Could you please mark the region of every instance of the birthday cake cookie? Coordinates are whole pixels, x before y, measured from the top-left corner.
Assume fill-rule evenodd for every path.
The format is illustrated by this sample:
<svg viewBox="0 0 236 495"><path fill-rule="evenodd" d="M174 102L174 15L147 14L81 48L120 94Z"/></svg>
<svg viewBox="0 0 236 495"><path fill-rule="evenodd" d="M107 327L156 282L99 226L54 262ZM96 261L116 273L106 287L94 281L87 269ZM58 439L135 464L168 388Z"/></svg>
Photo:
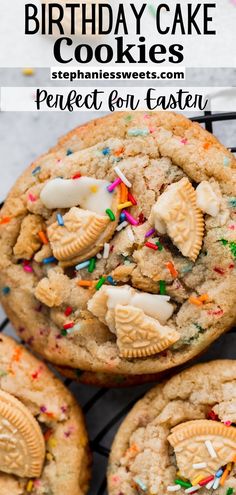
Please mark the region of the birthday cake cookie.
<svg viewBox="0 0 236 495"><path fill-rule="evenodd" d="M233 155L211 135L198 125L179 115L166 112L149 114L134 112L112 114L77 128L59 141L57 145L28 168L12 189L1 211L0 228L0 279L2 304L21 338L47 359L69 374L92 373L96 376L114 376L145 375L159 373L185 362L201 352L220 335L236 323L236 273L235 268L236 246L236 161Z"/></svg>
<svg viewBox="0 0 236 495"><path fill-rule="evenodd" d="M70 393L48 369L45 365L34 357L23 347L5 335L1 335L0 341L0 495L55 495L60 493L71 495L82 495L87 493L90 471L89 467L90 461L87 435L81 410Z"/></svg>
<svg viewBox="0 0 236 495"><path fill-rule="evenodd" d="M222 495L234 495L236 491L236 361L222 360L195 366L177 375L152 389L135 405L122 424L115 438L111 451L108 470L108 495L166 495L175 491L180 495L197 493L201 495L213 494Z"/></svg>

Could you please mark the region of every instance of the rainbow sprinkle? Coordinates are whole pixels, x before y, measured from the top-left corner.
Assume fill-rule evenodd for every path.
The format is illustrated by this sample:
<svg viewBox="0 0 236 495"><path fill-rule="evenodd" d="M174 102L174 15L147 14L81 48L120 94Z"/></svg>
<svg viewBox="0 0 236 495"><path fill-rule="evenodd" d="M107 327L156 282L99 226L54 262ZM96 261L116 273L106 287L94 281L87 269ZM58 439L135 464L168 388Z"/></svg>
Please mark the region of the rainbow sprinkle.
<svg viewBox="0 0 236 495"><path fill-rule="evenodd" d="M105 277L101 277L97 283L95 287L96 290L99 290L105 282L106 280L106 278Z"/></svg>
<svg viewBox="0 0 236 495"><path fill-rule="evenodd" d="M88 272L91 273L95 270L96 264L96 260L95 258L91 258L89 262L88 268Z"/></svg>
<svg viewBox="0 0 236 495"><path fill-rule="evenodd" d="M117 165L115 168L114 166L114 170L115 172L124 184L129 188L133 187L132 186L132 184L130 182L123 173Z"/></svg>
<svg viewBox="0 0 236 495"><path fill-rule="evenodd" d="M164 280L160 280L159 283L159 287L160 295L165 295L166 293L166 282Z"/></svg>
<svg viewBox="0 0 236 495"><path fill-rule="evenodd" d="M89 260L82 262L75 266L75 270L78 271L85 268L89 267L90 263L90 260Z"/></svg>
<svg viewBox="0 0 236 495"><path fill-rule="evenodd" d="M132 128L134 129L129 129L128 131L128 135L131 136L135 137L140 136L145 136L149 134L149 129L146 128L142 129Z"/></svg>
<svg viewBox="0 0 236 495"><path fill-rule="evenodd" d="M158 246L157 245L150 242L146 242L145 245L147 247L156 251L158 250Z"/></svg>
<svg viewBox="0 0 236 495"><path fill-rule="evenodd" d="M32 171L32 175L34 176L39 174L41 170L41 168L42 167L38 166Z"/></svg>
<svg viewBox="0 0 236 495"><path fill-rule="evenodd" d="M73 152L71 149L70 150L69 148L66 152L66 156L68 156L74 153Z"/></svg>
<svg viewBox="0 0 236 495"><path fill-rule="evenodd" d="M119 204L117 208L119 209L117 210L123 210L125 208L130 208L128 207L132 206L132 202L128 201L127 202Z"/></svg>
<svg viewBox="0 0 236 495"><path fill-rule="evenodd" d="M133 195L129 192L128 193L128 200L132 202L131 203L134 205L137 205L137 202Z"/></svg>
<svg viewBox="0 0 236 495"><path fill-rule="evenodd" d="M105 157L106 156L110 154L110 149L108 146L106 149L105 147L102 151L102 153Z"/></svg>
<svg viewBox="0 0 236 495"><path fill-rule="evenodd" d="M117 285L116 280L115 282L112 276L108 276L107 278L107 282L114 286Z"/></svg>
<svg viewBox="0 0 236 495"><path fill-rule="evenodd" d="M155 233L155 229L150 229L147 233L146 231L145 238L147 238L151 236Z"/></svg>
<svg viewBox="0 0 236 495"><path fill-rule="evenodd" d="M4 295L8 295L10 292L10 287L8 286L6 286L2 288L2 292Z"/></svg>
<svg viewBox="0 0 236 495"><path fill-rule="evenodd" d="M56 217L57 215L57 221L59 226L64 226L64 221L62 215L59 213L57 213Z"/></svg>
<svg viewBox="0 0 236 495"><path fill-rule="evenodd" d="M45 245L49 243L49 242L45 233L46 232L40 231L39 230L38 235L43 244L45 244Z"/></svg>
<svg viewBox="0 0 236 495"><path fill-rule="evenodd" d="M113 192L114 189L122 182L120 178L117 178L114 182L107 187L108 192L111 192L109 193Z"/></svg>
<svg viewBox="0 0 236 495"><path fill-rule="evenodd" d="M137 226L139 223L130 213L125 210L122 212L124 213L127 220L131 225Z"/></svg>
<svg viewBox="0 0 236 495"><path fill-rule="evenodd" d="M48 264L57 262L57 259L53 256L45 258L42 260L43 265L44 264Z"/></svg>
<svg viewBox="0 0 236 495"><path fill-rule="evenodd" d="M109 217L111 221L115 221L115 216L112 210L110 209L106 209L106 213Z"/></svg>

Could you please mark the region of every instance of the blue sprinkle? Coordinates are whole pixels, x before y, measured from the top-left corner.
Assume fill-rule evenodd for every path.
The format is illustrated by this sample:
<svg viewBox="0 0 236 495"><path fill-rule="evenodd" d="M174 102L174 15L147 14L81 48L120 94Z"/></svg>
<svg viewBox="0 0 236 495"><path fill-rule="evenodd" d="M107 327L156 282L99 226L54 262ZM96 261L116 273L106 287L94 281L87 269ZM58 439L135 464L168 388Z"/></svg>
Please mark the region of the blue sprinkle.
<svg viewBox="0 0 236 495"><path fill-rule="evenodd" d="M10 292L10 287L6 286L2 288L2 292L4 295L8 295Z"/></svg>
<svg viewBox="0 0 236 495"><path fill-rule="evenodd" d="M192 270L193 266L193 264L189 264L185 266L181 269L181 273L184 274L188 273Z"/></svg>
<svg viewBox="0 0 236 495"><path fill-rule="evenodd" d="M64 221L62 215L59 213L57 213L57 221L59 226L64 226Z"/></svg>
<svg viewBox="0 0 236 495"><path fill-rule="evenodd" d="M44 258L42 262L44 263L42 264L47 264L57 262L57 260L54 256L50 256L52 257Z"/></svg>
<svg viewBox="0 0 236 495"><path fill-rule="evenodd" d="M69 148L66 152L67 157L68 156L74 153L73 152L71 149L70 150Z"/></svg>
<svg viewBox="0 0 236 495"><path fill-rule="evenodd" d="M87 261L85 261L81 263L76 266L75 265L75 270L78 270L76 271L83 269L83 268L87 268L89 266L90 262L89 260Z"/></svg>
<svg viewBox="0 0 236 495"><path fill-rule="evenodd" d="M132 128L134 129L129 129L128 131L128 135L131 136L145 136L149 134L149 130L147 128L143 129Z"/></svg>
<svg viewBox="0 0 236 495"><path fill-rule="evenodd" d="M147 486L138 478L134 478L135 483L138 484L142 491L146 491L147 490Z"/></svg>
<svg viewBox="0 0 236 495"><path fill-rule="evenodd" d="M126 218L125 213L121 213L119 218L120 222L122 222L126 220Z"/></svg>
<svg viewBox="0 0 236 495"><path fill-rule="evenodd" d="M230 159L228 157L224 157L223 161L223 165L227 167L230 165Z"/></svg>
<svg viewBox="0 0 236 495"><path fill-rule="evenodd" d="M107 280L110 284L114 286L117 285L116 281L113 281L115 280L111 277L113 276L109 276L108 275Z"/></svg>
<svg viewBox="0 0 236 495"><path fill-rule="evenodd" d="M39 166L38 166L32 171L32 175L36 175L41 171L41 167Z"/></svg>
<svg viewBox="0 0 236 495"><path fill-rule="evenodd" d="M236 208L236 198L233 198L233 197L228 200L230 201L228 201L230 206L234 208Z"/></svg>
<svg viewBox="0 0 236 495"><path fill-rule="evenodd" d="M106 149L105 147L102 151L102 153L105 157L106 156L110 154L110 149L108 146Z"/></svg>
<svg viewBox="0 0 236 495"><path fill-rule="evenodd" d="M216 475L215 473L216 478L220 478L222 476L223 472L224 472L222 468L220 468L216 473Z"/></svg>

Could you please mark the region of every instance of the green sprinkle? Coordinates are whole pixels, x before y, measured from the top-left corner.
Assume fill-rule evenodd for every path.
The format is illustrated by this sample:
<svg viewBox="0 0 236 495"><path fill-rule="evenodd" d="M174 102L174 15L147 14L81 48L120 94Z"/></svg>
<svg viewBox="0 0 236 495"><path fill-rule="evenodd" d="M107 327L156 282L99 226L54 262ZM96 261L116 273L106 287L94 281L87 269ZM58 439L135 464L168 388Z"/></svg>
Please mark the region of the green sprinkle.
<svg viewBox="0 0 236 495"><path fill-rule="evenodd" d="M63 336L67 336L67 331L68 330L64 329L62 330L61 331L61 335Z"/></svg>
<svg viewBox="0 0 236 495"><path fill-rule="evenodd" d="M202 326L197 323L194 323L194 326L198 329L200 333L203 333L205 330Z"/></svg>
<svg viewBox="0 0 236 495"><path fill-rule="evenodd" d="M96 265L96 261L95 258L91 258L89 262L88 271L90 273L92 273L94 270Z"/></svg>
<svg viewBox="0 0 236 495"><path fill-rule="evenodd" d="M128 135L131 136L137 137L138 136L145 136L149 134L150 133L149 129L146 128L142 129L132 128L134 129L129 129L128 131Z"/></svg>
<svg viewBox="0 0 236 495"><path fill-rule="evenodd" d="M148 9L150 13L153 17L156 17L156 9L154 5L150 4L148 5Z"/></svg>
<svg viewBox="0 0 236 495"><path fill-rule="evenodd" d="M185 488L189 488L193 485L191 483L184 481L180 479L175 479L175 484L177 484Z"/></svg>
<svg viewBox="0 0 236 495"><path fill-rule="evenodd" d="M225 239L220 239L220 241L225 247L228 243L229 242Z"/></svg>
<svg viewBox="0 0 236 495"><path fill-rule="evenodd" d="M111 221L115 221L115 216L112 210L110 209L106 209L106 213L109 217Z"/></svg>
<svg viewBox="0 0 236 495"><path fill-rule="evenodd" d="M166 282L164 280L160 280L159 283L160 294L163 295L167 294L166 293Z"/></svg>
<svg viewBox="0 0 236 495"><path fill-rule="evenodd" d="M2 288L2 292L4 295L8 295L10 292L10 287L6 286Z"/></svg>
<svg viewBox="0 0 236 495"><path fill-rule="evenodd" d="M105 277L101 277L97 284L96 283L95 289L98 290L101 288L104 283L105 283L106 279Z"/></svg>
<svg viewBox="0 0 236 495"><path fill-rule="evenodd" d="M223 165L227 167L230 165L230 159L228 157L224 157L223 161Z"/></svg>
<svg viewBox="0 0 236 495"><path fill-rule="evenodd" d="M127 122L130 122L132 119L133 118L132 115L127 115L124 120Z"/></svg>
<svg viewBox="0 0 236 495"><path fill-rule="evenodd" d="M232 197L233 198L230 198L228 202L230 207L236 208L236 198Z"/></svg>
<svg viewBox="0 0 236 495"><path fill-rule="evenodd" d="M234 489L230 487L227 489L226 495L232 495L234 493Z"/></svg>
<svg viewBox="0 0 236 495"><path fill-rule="evenodd" d="M158 250L161 251L163 250L163 246L160 241L157 241L156 244L158 246Z"/></svg>
<svg viewBox="0 0 236 495"><path fill-rule="evenodd" d="M230 242L229 245L232 255L236 258L236 242Z"/></svg>

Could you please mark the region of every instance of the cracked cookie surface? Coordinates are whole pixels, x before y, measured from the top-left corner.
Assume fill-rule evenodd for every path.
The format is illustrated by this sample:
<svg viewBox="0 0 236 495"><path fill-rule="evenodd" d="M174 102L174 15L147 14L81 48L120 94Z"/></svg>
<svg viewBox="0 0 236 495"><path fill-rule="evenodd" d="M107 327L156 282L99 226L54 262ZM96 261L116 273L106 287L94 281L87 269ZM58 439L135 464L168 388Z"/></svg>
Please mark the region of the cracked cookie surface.
<svg viewBox="0 0 236 495"><path fill-rule="evenodd" d="M147 114L135 112L131 114L119 113L96 120L76 129L60 140L57 146L36 161L20 178L10 193L1 212L0 231L1 301L20 336L46 358L60 367L85 370L89 372L134 375L158 373L187 361L199 353L221 334L231 328L236 323L236 276L235 267L236 245L236 159L215 138L199 126L179 115L166 112ZM124 208L115 212L116 228L109 237L103 236L101 246L89 252L94 258L74 257L75 246L67 251L73 262L55 259L55 245L50 245L50 234L56 230L61 233L54 243L69 240L58 220L67 218L70 208L47 208L40 198L45 185L57 178L80 180L80 176L92 178L96 181L112 183L117 180L117 167L131 186L120 191ZM90 311L88 305L101 282L108 286L115 283L117 288L128 285L140 293L169 296L174 312L165 324L180 335L179 339L162 352L142 357L125 357L120 355L115 334ZM193 214L189 215L188 224L181 217L180 228L196 234L194 261L181 253L181 235L179 231L176 245L174 228L160 233L161 228L150 223L151 210L173 185L188 179L194 199ZM196 201L204 210L204 233L202 222L196 219ZM207 201L206 191L210 191L215 203L214 209ZM112 223L112 209L106 219ZM123 216L120 221L118 216L123 210ZM101 202L99 202L99 215L101 215ZM200 228L195 232L195 225L199 224ZM204 185L196 192L198 184ZM166 214L165 223L170 220Z"/></svg>

